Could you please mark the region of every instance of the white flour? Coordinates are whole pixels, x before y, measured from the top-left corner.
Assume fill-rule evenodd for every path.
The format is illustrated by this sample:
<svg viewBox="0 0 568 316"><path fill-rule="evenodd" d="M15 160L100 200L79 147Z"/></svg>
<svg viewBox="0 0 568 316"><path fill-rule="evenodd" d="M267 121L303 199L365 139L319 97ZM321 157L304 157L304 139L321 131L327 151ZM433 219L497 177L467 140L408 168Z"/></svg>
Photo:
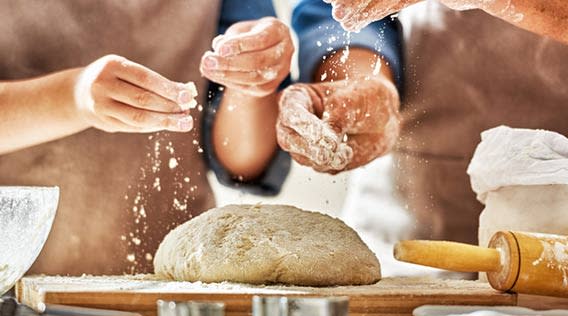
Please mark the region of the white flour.
<svg viewBox="0 0 568 316"><path fill-rule="evenodd" d="M363 286L313 287L306 287L275 285L255 285L225 282L217 283L189 282L164 281L153 275L140 275L110 276L92 276L86 275L79 277L45 276L32 276L25 279L27 287L32 286L36 289L63 292L69 291L96 292L133 291L145 293L211 293L279 295L287 295L316 293L320 295L330 294L339 295L363 295L371 293L389 295L422 295L426 292L431 295L444 294L485 295L494 292L487 283L483 282L460 280L444 280L428 278L385 278L376 284Z"/></svg>
<svg viewBox="0 0 568 316"><path fill-rule="evenodd" d="M557 133L543 130L515 129L504 126L500 126L483 132L481 141L466 172L470 175L472 187L480 201L484 203L488 192L497 190L502 187L520 185L568 184L568 139L562 135Z"/></svg>
<svg viewBox="0 0 568 316"><path fill-rule="evenodd" d="M150 191L162 192L163 188L170 187L174 188L171 200L171 208L180 212L189 212L191 194L199 188L195 185L190 185L191 179L182 168L182 158L177 156L174 143L170 141L165 140L161 132L148 136L149 144L146 163L140 170L140 175L137 182L131 185L128 189L134 189L135 194L132 198L132 205L128 211L134 224L126 236L120 236L120 241L126 243L129 252L124 259L130 264L129 273L135 273L140 263L146 261L150 263L153 259L153 254L147 251L146 234L155 223L147 222L147 212L152 212L147 206L146 200ZM160 178L159 173L164 170L171 172L173 176L173 181L164 182L166 178ZM199 142L194 139L193 144L198 152L203 150L199 147ZM126 201L132 197L125 196ZM199 112L203 109L198 107Z"/></svg>

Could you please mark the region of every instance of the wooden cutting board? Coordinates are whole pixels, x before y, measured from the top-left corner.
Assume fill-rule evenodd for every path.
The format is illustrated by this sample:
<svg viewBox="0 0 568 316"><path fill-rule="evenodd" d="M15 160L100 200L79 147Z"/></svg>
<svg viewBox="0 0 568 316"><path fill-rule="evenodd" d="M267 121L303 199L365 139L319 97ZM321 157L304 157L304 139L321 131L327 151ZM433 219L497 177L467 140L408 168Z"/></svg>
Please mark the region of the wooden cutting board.
<svg viewBox="0 0 568 316"><path fill-rule="evenodd" d="M516 305L516 295L498 292L492 289L485 283L472 281L427 279L423 278L386 278L374 285L318 288L281 286L258 286L228 283L206 284L199 282L167 282L161 281L150 275L97 277L94 276L70 277L39 276L25 277L17 284L16 291L18 299L23 303L35 308L41 303L60 304L138 312L146 316L156 316L156 303L158 299L182 301L194 300L221 301L225 303L226 315L232 316L251 315L251 300L254 295L271 296L349 296L350 315L382 315L395 316L410 315L415 307L428 304L471 305Z"/></svg>

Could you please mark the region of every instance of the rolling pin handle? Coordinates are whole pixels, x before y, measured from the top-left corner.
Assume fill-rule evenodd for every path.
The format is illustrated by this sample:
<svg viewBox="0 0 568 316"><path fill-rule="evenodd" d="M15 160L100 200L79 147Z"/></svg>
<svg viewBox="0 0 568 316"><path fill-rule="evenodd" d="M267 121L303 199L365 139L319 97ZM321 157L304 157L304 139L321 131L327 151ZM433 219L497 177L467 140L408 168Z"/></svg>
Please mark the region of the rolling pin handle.
<svg viewBox="0 0 568 316"><path fill-rule="evenodd" d="M463 272L495 272L502 270L501 256L500 252L495 249L479 247L461 243L442 241L413 240L399 242L394 249L394 257L400 261L433 267L452 271Z"/></svg>

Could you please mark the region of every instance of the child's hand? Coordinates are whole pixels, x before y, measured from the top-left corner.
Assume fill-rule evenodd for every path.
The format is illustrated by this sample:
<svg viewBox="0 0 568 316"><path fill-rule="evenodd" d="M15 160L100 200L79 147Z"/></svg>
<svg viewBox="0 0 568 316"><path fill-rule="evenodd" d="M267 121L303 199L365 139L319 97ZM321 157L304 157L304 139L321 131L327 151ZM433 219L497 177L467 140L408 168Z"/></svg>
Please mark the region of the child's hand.
<svg viewBox="0 0 568 316"><path fill-rule="evenodd" d="M290 153L297 162L321 172L335 173L363 165L385 153L393 146L398 136L399 128L399 97L393 83L383 77L375 77L314 84L296 84L284 90L279 102L280 110L277 126L277 139L280 146Z"/></svg>
<svg viewBox="0 0 568 316"><path fill-rule="evenodd" d="M93 127L109 132L152 132L161 130L182 131L190 131L193 126L193 120L187 110L195 104L195 87L192 83L184 84L171 81L147 68L116 55L109 55L99 59L86 67L79 76L74 90L76 107L79 115Z"/></svg>
<svg viewBox="0 0 568 316"><path fill-rule="evenodd" d="M254 21L239 22L231 26L224 35L220 35L213 40L213 51L206 52L202 58L200 69L204 76L213 81L232 89L236 89L247 94L257 96L265 96L274 92L290 72L291 59L294 49L289 28L277 19L270 17Z"/></svg>

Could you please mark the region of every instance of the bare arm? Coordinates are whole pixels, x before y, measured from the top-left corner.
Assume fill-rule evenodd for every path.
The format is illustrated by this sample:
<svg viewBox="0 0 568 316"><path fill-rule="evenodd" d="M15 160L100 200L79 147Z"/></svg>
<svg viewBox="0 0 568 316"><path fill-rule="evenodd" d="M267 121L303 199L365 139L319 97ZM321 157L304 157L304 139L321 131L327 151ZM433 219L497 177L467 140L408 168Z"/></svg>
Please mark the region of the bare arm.
<svg viewBox="0 0 568 316"><path fill-rule="evenodd" d="M391 69L384 60L376 52L363 48L354 47L349 49L349 54L345 62L341 62L341 58L345 55L343 50L322 61L314 75L314 82L328 82L360 78L383 78L394 84L394 77Z"/></svg>
<svg viewBox="0 0 568 316"><path fill-rule="evenodd" d="M219 160L230 173L244 180L253 179L261 174L269 164L277 148L275 129L276 120L278 113L276 93L263 97L256 97L231 89L226 89L225 94L216 115L213 131L213 146Z"/></svg>
<svg viewBox="0 0 568 316"><path fill-rule="evenodd" d="M32 79L0 82L0 154L6 153L71 135L91 127L97 128L108 132L130 132L141 133L161 130L186 131L192 129L193 123L186 106L193 102L193 89L187 85L173 82L146 68L118 56L108 55L83 68L71 69Z"/></svg>
<svg viewBox="0 0 568 316"><path fill-rule="evenodd" d="M485 4L482 8L489 13L522 28L541 35L547 36L562 42L568 44L568 1L562 0L497 0L492 3Z"/></svg>
<svg viewBox="0 0 568 316"><path fill-rule="evenodd" d="M0 154L9 152L67 136L81 131L89 127L87 123L80 118L73 104L73 86L81 69L73 69L34 79L0 83L0 115L2 123L0 125Z"/></svg>
<svg viewBox="0 0 568 316"><path fill-rule="evenodd" d="M568 1L562 0L439 0L444 4L452 9L463 10L478 8L517 26L541 35L550 37L568 44ZM340 22L344 28L353 31L359 30L371 22L379 20L391 14L395 13L421 0L376 0L372 1L364 0L328 0L333 6L333 17Z"/></svg>

